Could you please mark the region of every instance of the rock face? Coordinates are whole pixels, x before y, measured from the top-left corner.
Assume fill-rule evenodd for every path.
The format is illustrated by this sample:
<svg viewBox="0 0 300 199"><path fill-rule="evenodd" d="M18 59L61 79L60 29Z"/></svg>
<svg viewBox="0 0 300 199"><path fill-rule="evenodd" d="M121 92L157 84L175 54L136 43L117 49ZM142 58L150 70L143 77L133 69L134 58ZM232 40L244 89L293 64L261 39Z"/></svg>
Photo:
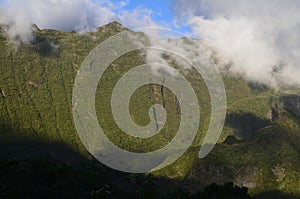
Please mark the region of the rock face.
<svg viewBox="0 0 300 199"><path fill-rule="evenodd" d="M270 112L271 118L272 123L274 121L278 118L278 111L279 107L278 109L278 104L275 104L275 106L271 108Z"/></svg>
<svg viewBox="0 0 300 199"><path fill-rule="evenodd" d="M255 168L245 168L245 169L240 171L236 171L236 176L234 178L234 184L235 184L242 187L255 188L257 185L258 178L259 174L259 170Z"/></svg>
<svg viewBox="0 0 300 199"><path fill-rule="evenodd" d="M300 116L300 96L298 95L288 95L280 97L279 102L280 102L279 104L280 108L286 109L288 111L292 113L297 116Z"/></svg>
<svg viewBox="0 0 300 199"><path fill-rule="evenodd" d="M283 181L286 176L286 169L282 167L281 167L278 165L276 165L272 170L272 172L276 178L276 181L281 182Z"/></svg>
<svg viewBox="0 0 300 199"><path fill-rule="evenodd" d="M5 94L5 93L0 87L0 98L1 96L4 100Z"/></svg>

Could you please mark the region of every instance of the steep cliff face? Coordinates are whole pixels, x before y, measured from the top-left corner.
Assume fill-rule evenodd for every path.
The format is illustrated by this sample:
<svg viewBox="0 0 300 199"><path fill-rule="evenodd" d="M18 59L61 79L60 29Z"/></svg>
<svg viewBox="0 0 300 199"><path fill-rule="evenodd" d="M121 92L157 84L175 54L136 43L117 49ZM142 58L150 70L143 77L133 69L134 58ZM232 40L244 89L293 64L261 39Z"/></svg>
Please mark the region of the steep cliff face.
<svg viewBox="0 0 300 199"><path fill-rule="evenodd" d="M273 98L277 98L271 89L247 83L243 78L224 73L223 77L227 93L228 109L225 126L219 142L211 153L203 159L199 160L197 156L200 148L202 139L209 122L210 102L209 95L201 77L191 73L192 83L199 95L199 101L204 104L201 108L201 128L190 150L172 165L160 171L152 173L156 176L163 176L167 178L180 180L189 185L189 189L200 190L212 183L222 184L231 181L240 186L246 186L255 191L267 191L277 189L287 192L300 192L299 179L300 173L299 122L295 116L300 116L299 96L283 96L278 99L277 106L269 102ZM72 118L72 90L75 77L83 60L94 47L105 39L126 29L117 23L113 23L98 28L95 32L84 34L78 34L74 32L63 32L52 30L34 30L35 40L30 45L23 45L16 51L11 49L6 38L0 34L0 145L6 150L0 150L0 157L11 156L20 158L31 156L42 158L49 156L59 158L64 161L70 152L59 155L62 151L40 147L35 148L29 144L23 147L18 147L17 143L23 143L29 140L36 146L46 145L60 142L69 146L72 150L84 156L87 160L91 159L77 135ZM109 83L99 86L96 98L100 100L96 107L106 117L98 122L104 125L108 137L125 149L131 151L140 152L145 150L153 151L164 146L172 139L180 121L180 108L174 94L165 87L156 85L143 87L134 94L130 105L132 117L139 124L146 125L149 120L148 115L149 108L153 104L160 104L165 107L170 115L163 133L147 141L140 139L134 139L121 132L111 117L110 102L109 95L114 85L124 72L134 66L145 63L144 57L138 52L132 52L113 63L111 69L107 70L101 83Z"/></svg>
<svg viewBox="0 0 300 199"><path fill-rule="evenodd" d="M294 114L296 116L300 116L300 96L298 95L285 95L280 97L279 102L280 102L279 107L287 110Z"/></svg>

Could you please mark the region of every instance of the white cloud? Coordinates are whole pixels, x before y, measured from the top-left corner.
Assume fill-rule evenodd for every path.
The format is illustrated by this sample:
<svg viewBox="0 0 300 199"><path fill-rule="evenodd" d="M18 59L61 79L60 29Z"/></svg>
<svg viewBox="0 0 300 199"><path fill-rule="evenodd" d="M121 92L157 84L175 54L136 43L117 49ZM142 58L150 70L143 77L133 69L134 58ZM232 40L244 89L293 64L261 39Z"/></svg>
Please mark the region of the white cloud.
<svg viewBox="0 0 300 199"><path fill-rule="evenodd" d="M156 24L152 19L152 14L153 14L152 10L141 6L139 6L132 10L131 11L125 10L123 11L119 14L118 19L122 24L130 28L139 28L151 26L156 26Z"/></svg>
<svg viewBox="0 0 300 199"><path fill-rule="evenodd" d="M178 18L192 26L193 33L203 39L209 45L216 50L220 58L226 61L233 63L233 71L245 75L248 79L265 83L276 87L276 83L300 84L300 1L294 0L288 0L284 1L278 0L268 0L264 1L256 0L242 0L238 1L234 0L192 0L188 1L180 0L175 0L175 8ZM275 74L273 71L275 66L282 69Z"/></svg>
<svg viewBox="0 0 300 199"><path fill-rule="evenodd" d="M30 20L29 17L24 10L20 9L20 8L19 4L14 7L9 4L3 4L0 8L0 25L4 25L5 24L4 30L7 35L11 41L21 41L27 43L32 39L32 31L31 24L27 22Z"/></svg>
<svg viewBox="0 0 300 199"><path fill-rule="evenodd" d="M80 31L91 31L97 27L116 20L119 21L125 25L130 27L141 26L146 26L154 23L151 18L151 10L140 7L130 11L126 11L123 8L129 1L120 1L117 3L113 3L108 0L101 0L97 1L89 0L28 0L25 1L19 0L9 0L5 3L0 4L0 24L10 24L6 32L9 36L11 40L16 41L17 36L22 42L28 43L32 38L32 31L31 24L33 23L38 25L42 29L55 29L67 31L75 30Z"/></svg>

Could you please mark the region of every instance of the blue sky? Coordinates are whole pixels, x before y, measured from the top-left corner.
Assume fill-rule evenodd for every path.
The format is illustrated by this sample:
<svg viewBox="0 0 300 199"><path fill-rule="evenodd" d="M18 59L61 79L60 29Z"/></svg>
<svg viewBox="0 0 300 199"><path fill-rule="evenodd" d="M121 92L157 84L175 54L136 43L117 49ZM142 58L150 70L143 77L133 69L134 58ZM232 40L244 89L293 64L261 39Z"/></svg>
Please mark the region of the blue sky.
<svg viewBox="0 0 300 199"><path fill-rule="evenodd" d="M127 3L127 4L124 8L128 10L132 10L139 6L142 6L149 9L153 10L153 20L157 22L164 21L171 23L175 17L175 15L172 9L173 5L173 0L128 0ZM120 0L111 0L111 2L120 3ZM9 0L0 0L0 2L4 2ZM98 0L92 0L95 2L100 1Z"/></svg>
<svg viewBox="0 0 300 199"><path fill-rule="evenodd" d="M132 10L140 6L146 8L147 8L153 11L152 18L157 24L164 25L171 28L181 32L190 32L190 27L186 26L182 26L178 27L174 25L174 21L176 17L173 7L173 0L127 0L127 4L124 8L127 10ZM120 2L117 0L112 0L112 2Z"/></svg>
<svg viewBox="0 0 300 199"><path fill-rule="evenodd" d="M172 23L172 22L175 17L174 13L172 10L172 5L173 7L172 0L130 0L125 8L131 10L139 6L143 6L144 7L152 10L153 12L153 20L157 22L164 21L168 23Z"/></svg>
<svg viewBox="0 0 300 199"><path fill-rule="evenodd" d="M126 2L126 6L122 8L122 10L131 11L137 8L146 8L152 11L152 13L151 17L154 22L162 26L171 28L181 32L189 32L189 27L176 27L174 24L175 17L175 13L173 9L173 0L122 0ZM111 2L116 4L120 4L123 1L118 0L108 0ZM0 3L2 3L10 0L0 0ZM91 0L94 2L100 1L103 2L103 0ZM26 1L24 1L23 4L26 4Z"/></svg>

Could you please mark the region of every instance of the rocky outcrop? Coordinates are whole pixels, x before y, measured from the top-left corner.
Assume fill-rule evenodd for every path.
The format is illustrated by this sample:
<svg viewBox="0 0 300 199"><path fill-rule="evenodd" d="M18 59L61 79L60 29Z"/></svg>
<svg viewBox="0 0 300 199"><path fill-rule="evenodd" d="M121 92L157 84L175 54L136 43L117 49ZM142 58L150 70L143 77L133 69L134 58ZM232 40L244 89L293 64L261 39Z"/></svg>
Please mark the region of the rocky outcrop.
<svg viewBox="0 0 300 199"><path fill-rule="evenodd" d="M257 181L259 174L259 170L255 168L250 168L248 167L241 171L236 171L235 174L234 180L233 180L235 185L243 187L254 188L257 186Z"/></svg>
<svg viewBox="0 0 300 199"><path fill-rule="evenodd" d="M283 181L286 175L286 169L282 167L281 167L278 165L276 165L272 170L273 175L276 177L276 181L281 182Z"/></svg>
<svg viewBox="0 0 300 199"><path fill-rule="evenodd" d="M282 108L292 113L297 116L300 116L300 96L298 95L287 95L280 97L279 102L279 108Z"/></svg>

